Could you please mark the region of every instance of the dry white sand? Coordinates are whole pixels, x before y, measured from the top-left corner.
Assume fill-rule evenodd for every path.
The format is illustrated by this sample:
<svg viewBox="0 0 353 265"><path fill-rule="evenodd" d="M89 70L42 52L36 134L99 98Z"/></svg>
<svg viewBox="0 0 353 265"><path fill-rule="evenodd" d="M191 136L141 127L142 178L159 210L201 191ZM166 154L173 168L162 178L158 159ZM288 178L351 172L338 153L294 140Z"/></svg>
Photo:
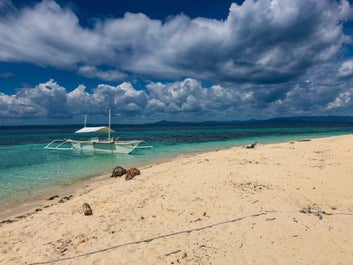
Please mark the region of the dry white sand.
<svg viewBox="0 0 353 265"><path fill-rule="evenodd" d="M220 264L353 264L353 135L349 135L308 141L263 145L257 145L255 149L235 148L189 156L180 156L169 162L140 168L142 174L129 181L122 178L117 179L106 176L106 180L91 184L77 191L71 199L58 204L60 198L43 202L38 211L33 210L21 218L11 217L12 223L4 221L0 224L0 264ZM81 206L86 201L93 208L93 215L84 217Z"/></svg>

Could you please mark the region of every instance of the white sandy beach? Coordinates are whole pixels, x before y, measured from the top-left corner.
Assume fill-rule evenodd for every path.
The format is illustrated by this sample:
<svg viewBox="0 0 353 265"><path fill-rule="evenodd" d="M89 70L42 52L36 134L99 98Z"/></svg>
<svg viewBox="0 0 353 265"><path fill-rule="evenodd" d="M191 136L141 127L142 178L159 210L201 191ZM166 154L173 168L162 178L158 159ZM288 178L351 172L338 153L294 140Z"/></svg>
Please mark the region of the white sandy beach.
<svg viewBox="0 0 353 265"><path fill-rule="evenodd" d="M129 181L108 176L103 180L78 189L69 200L59 204L60 198L40 202L40 206L21 217L15 216L2 221L0 225L0 264L220 264L353 264L353 135L308 140L306 141L264 145L257 145L254 150L239 147L189 156L180 156L171 161L140 168L142 174ZM93 212L91 216L83 216L82 205L85 201L91 205Z"/></svg>

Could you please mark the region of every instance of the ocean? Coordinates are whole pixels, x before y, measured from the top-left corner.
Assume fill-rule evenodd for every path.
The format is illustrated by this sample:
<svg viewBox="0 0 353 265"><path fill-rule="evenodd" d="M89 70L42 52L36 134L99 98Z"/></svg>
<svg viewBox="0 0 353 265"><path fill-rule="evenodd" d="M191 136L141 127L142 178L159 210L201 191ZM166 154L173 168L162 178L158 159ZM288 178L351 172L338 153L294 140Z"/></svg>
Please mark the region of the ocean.
<svg viewBox="0 0 353 265"><path fill-rule="evenodd" d="M349 134L353 132L353 125L321 124L314 123L301 126L248 125L222 124L175 124L131 125L127 126L117 125L111 127L118 132L112 134L112 137L119 137L123 139L141 139L153 148L139 149L130 154L97 154L72 150L48 150L43 148L53 139L78 139L83 137L72 133L81 127L80 125L50 126L0 126L0 210L41 196L49 191L111 172L115 166L119 165L127 168L147 164L174 157L178 155L228 148L234 146L243 146L254 142L265 143L281 142L306 138L313 138Z"/></svg>

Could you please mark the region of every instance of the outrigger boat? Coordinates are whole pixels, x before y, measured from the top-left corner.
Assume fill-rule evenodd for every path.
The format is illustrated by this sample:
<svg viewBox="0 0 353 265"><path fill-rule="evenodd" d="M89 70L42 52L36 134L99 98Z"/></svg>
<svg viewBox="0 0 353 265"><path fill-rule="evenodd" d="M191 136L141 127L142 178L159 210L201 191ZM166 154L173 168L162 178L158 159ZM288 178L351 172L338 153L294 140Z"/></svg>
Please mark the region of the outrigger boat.
<svg viewBox="0 0 353 265"><path fill-rule="evenodd" d="M68 139L54 140L44 147L45 149L60 150L70 150L74 149L84 151L102 152L109 153L115 153L126 154L131 153L134 149L139 148L148 148L152 146L148 146L138 147L144 140L120 140L117 138L111 138L111 133L116 131L111 129L111 113L109 108L109 122L108 126L92 127L87 127L86 124L87 119L85 115L84 127L74 132L77 133L108 133L107 139L101 139L98 137L93 137L89 139L83 140L76 140Z"/></svg>

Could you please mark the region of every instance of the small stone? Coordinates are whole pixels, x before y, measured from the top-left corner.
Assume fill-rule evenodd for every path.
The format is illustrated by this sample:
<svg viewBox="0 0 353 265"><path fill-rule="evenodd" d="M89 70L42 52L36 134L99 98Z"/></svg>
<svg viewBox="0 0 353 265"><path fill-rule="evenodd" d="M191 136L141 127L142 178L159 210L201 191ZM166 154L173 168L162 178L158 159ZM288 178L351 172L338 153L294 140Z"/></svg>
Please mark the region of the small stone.
<svg viewBox="0 0 353 265"><path fill-rule="evenodd" d="M84 203L83 206L83 211L84 215L92 215L93 213L91 208L89 204L88 203Z"/></svg>

